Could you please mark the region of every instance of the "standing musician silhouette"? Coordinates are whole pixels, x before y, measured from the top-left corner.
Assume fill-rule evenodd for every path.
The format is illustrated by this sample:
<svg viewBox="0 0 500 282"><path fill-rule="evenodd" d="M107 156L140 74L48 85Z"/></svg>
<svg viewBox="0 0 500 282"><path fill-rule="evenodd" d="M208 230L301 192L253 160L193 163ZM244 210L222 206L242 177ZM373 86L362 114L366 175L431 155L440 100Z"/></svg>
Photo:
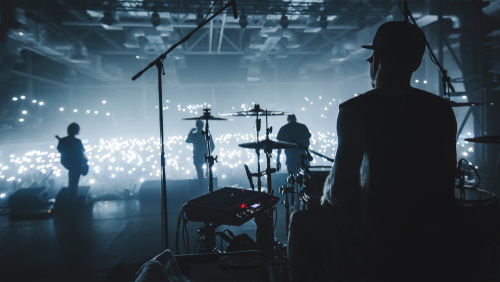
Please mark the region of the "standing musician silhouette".
<svg viewBox="0 0 500 282"><path fill-rule="evenodd" d="M80 133L80 126L76 123L71 123L67 129L68 136L60 139L56 134L56 137L59 141L57 148L61 155L61 164L69 171L68 176L69 177L68 186L70 193L70 198L72 201L76 201L78 190L78 186L80 175L87 175L89 170L88 161L84 154L84 148L80 139L74 137Z"/></svg>
<svg viewBox="0 0 500 282"><path fill-rule="evenodd" d="M208 151L207 144L205 137L202 132L204 124L202 120L196 120L196 128L191 129L185 142L193 144L193 163L196 169L198 179L200 183L200 187L204 186L203 185L204 173L203 165L206 163L205 159L205 155L208 155ZM210 137L210 147L212 153L215 147L215 146L211 136Z"/></svg>

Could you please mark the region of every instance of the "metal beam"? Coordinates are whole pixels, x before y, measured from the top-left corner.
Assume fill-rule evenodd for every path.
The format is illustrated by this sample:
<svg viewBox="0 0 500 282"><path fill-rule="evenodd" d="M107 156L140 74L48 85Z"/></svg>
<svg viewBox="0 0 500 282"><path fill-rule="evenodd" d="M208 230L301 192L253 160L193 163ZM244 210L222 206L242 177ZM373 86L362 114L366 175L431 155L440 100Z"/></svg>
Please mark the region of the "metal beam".
<svg viewBox="0 0 500 282"><path fill-rule="evenodd" d="M195 46L197 46L198 43L205 38L205 37L209 32L208 30L194 42L192 43L194 44L190 45L188 49L187 50L187 51L191 51Z"/></svg>
<svg viewBox="0 0 500 282"><path fill-rule="evenodd" d="M213 30L214 26L213 21L210 21L210 25L209 40L209 54L211 54L212 45L213 35Z"/></svg>
<svg viewBox="0 0 500 282"><path fill-rule="evenodd" d="M225 10L222 17L222 22L220 32L218 48L218 52L216 53L220 54L221 47L224 34L224 29L226 21L227 14Z"/></svg>
<svg viewBox="0 0 500 282"><path fill-rule="evenodd" d="M73 21L66 21L61 25L68 26L102 27L102 23L86 20L77 22ZM152 27L151 23L145 21L143 22L120 22L120 27ZM326 28L329 30L350 29L359 29L358 25L330 25ZM170 25L175 28L195 28L198 26L194 23L182 23L174 22ZM290 24L288 29L305 29L307 25L303 24ZM224 28L233 29L241 29L238 23L226 23ZM262 29L262 24L249 24L245 29ZM219 23L216 24L212 23L211 26L213 25L213 28L221 28L223 24ZM206 26L202 28L212 28Z"/></svg>

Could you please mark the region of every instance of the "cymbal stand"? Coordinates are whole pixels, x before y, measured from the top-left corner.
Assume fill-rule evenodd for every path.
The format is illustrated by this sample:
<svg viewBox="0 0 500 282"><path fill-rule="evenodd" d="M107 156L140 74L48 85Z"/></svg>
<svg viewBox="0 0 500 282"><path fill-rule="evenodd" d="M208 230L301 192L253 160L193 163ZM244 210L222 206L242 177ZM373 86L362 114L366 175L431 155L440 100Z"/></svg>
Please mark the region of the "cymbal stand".
<svg viewBox="0 0 500 282"><path fill-rule="evenodd" d="M272 179L271 175L276 172L276 169L272 169L271 166L272 148L265 148L264 151L266 154L267 165L266 169L267 183L268 194L272 194L273 193L272 188ZM267 109L266 112L266 140L269 140L269 134L272 133L272 127L268 127L268 120Z"/></svg>
<svg viewBox="0 0 500 282"><path fill-rule="evenodd" d="M256 111L256 131L257 143L259 143L259 134L261 127L261 121L259 118L259 114L260 106L259 104L255 104L254 108ZM261 192L262 188L261 178L260 167L260 150L256 150L257 158L257 177L258 179L257 184L258 188L258 192Z"/></svg>
<svg viewBox="0 0 500 282"><path fill-rule="evenodd" d="M296 191L298 192L298 197L299 199L297 204L298 208L298 210L301 210L300 204L302 203L302 209L306 210L306 206L304 200L304 185L311 174L306 164L306 159L307 161L308 157L305 153L300 156L301 162L298 166L297 170L297 174L296 183L301 186L300 187L300 191ZM302 171L299 169L302 168Z"/></svg>
<svg viewBox="0 0 500 282"><path fill-rule="evenodd" d="M210 108L209 110L208 108L203 110L205 115L207 116L205 126L205 130L203 131L202 129L202 134L206 136L205 137L207 143L208 153L208 157L205 153L205 162L208 162L209 174L209 193L213 193L214 192L213 179L213 172L212 168L215 162L219 162L217 160L217 156L212 156L211 153L210 140L211 135L209 131L209 124Z"/></svg>
<svg viewBox="0 0 500 282"><path fill-rule="evenodd" d="M159 103L158 107L159 113L160 133L161 151L161 160L162 174L161 181L162 203L162 249L169 249L168 228L167 196L166 180L165 161L163 126L163 112L162 103L163 99L162 90L162 80L161 75L165 74L163 66L163 61L166 59L167 55L180 45L188 40L191 36L214 18L216 17L226 9L233 5L233 0L227 3L211 16L200 24L192 31L178 42L174 44L165 52L159 56L142 70L132 77L133 82L134 81L151 68L155 66L157 67L158 79L158 93Z"/></svg>
<svg viewBox="0 0 500 282"><path fill-rule="evenodd" d="M284 184L278 189L280 189L280 193L283 195L285 195L285 200L281 203L284 204L284 205L286 213L285 217L286 221L286 233L288 236L288 232L290 215L289 207L290 209L290 203L288 199L288 194L292 194L294 193L293 188L293 186L285 186Z"/></svg>

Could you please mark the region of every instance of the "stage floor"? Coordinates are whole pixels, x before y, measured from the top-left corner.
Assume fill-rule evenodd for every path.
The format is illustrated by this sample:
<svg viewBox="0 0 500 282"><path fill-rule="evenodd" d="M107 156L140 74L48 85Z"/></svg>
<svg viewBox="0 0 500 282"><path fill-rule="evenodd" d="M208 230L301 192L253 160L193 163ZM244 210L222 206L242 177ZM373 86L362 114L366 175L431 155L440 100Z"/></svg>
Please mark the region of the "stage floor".
<svg viewBox="0 0 500 282"><path fill-rule="evenodd" d="M113 266L121 262L130 263L149 260L161 252L161 224L160 205L158 201L150 202L137 199L99 201L78 212L56 212L49 218L28 218L13 220L6 216L0 216L0 281L102 281ZM192 193L169 194L169 239L170 249L175 253L175 236L178 215L184 203L193 198ZM281 242L285 241L285 210L283 204L278 204L278 220L274 236ZM221 226L218 230L231 229L236 235L246 233L255 240L256 225L252 220L238 227ZM191 221L188 225L191 252L198 236L194 234L201 224ZM182 237L180 233L180 247L183 253ZM217 238L217 246L221 240Z"/></svg>

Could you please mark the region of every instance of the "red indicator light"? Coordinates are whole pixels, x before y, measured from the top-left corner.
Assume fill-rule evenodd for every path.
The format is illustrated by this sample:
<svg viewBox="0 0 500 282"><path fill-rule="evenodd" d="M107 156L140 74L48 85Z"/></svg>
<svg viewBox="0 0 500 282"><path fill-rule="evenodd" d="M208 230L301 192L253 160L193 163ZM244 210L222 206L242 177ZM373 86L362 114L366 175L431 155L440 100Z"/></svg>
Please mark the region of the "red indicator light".
<svg viewBox="0 0 500 282"><path fill-rule="evenodd" d="M230 195L233 196L233 194Z"/></svg>
<svg viewBox="0 0 500 282"><path fill-rule="evenodd" d="M241 204L240 207L241 208L245 208L246 205L245 204Z"/></svg>

